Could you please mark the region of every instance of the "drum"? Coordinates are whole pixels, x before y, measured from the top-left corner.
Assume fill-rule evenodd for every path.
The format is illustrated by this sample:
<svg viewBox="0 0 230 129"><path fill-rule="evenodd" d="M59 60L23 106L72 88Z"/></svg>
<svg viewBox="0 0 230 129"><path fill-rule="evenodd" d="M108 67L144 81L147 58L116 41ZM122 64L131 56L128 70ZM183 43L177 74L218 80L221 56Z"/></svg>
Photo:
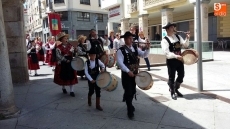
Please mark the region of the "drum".
<svg viewBox="0 0 230 129"><path fill-rule="evenodd" d="M107 65L107 64L109 60L109 58L107 54L105 54L100 57L100 61L105 65Z"/></svg>
<svg viewBox="0 0 230 129"><path fill-rule="evenodd" d="M109 55L108 58L109 58L108 61L108 65L107 63L108 68L110 68L114 66L115 62L115 57L113 55Z"/></svg>
<svg viewBox="0 0 230 129"><path fill-rule="evenodd" d="M197 62L198 61L198 57L199 55L197 51L193 49L189 49L185 50L184 53L183 51L181 56L183 57L183 63L187 65L191 65Z"/></svg>
<svg viewBox="0 0 230 129"><path fill-rule="evenodd" d="M98 86L103 89L110 92L115 90L117 87L118 83L117 79L115 75L111 74L108 72L104 72L102 73L101 73L97 76L96 81L97 86Z"/></svg>
<svg viewBox="0 0 230 129"><path fill-rule="evenodd" d="M71 62L71 65L74 70L79 71L86 69L83 67L85 67L85 63L87 60L87 58L78 56L79 57L75 57Z"/></svg>
<svg viewBox="0 0 230 129"><path fill-rule="evenodd" d="M142 71L138 73L135 78L136 85L141 89L144 90L148 90L152 87L154 82L153 81L152 77L149 73L145 71Z"/></svg>

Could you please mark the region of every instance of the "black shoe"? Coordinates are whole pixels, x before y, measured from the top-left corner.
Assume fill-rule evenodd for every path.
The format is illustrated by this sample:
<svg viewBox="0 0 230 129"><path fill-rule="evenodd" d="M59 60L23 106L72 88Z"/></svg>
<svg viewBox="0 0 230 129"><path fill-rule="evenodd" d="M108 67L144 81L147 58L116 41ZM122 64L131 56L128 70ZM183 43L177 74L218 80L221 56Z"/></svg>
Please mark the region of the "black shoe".
<svg viewBox="0 0 230 129"><path fill-rule="evenodd" d="M38 74L34 74L34 76L40 76Z"/></svg>
<svg viewBox="0 0 230 129"><path fill-rule="evenodd" d="M176 93L178 97L183 97L183 95L177 90L175 90Z"/></svg>
<svg viewBox="0 0 230 129"><path fill-rule="evenodd" d="M130 120L131 118L131 121L134 117L134 113L132 112L133 113L129 113L127 114Z"/></svg>
<svg viewBox="0 0 230 129"><path fill-rule="evenodd" d="M67 93L66 89L62 89L63 93L66 94L67 94Z"/></svg>
<svg viewBox="0 0 230 129"><path fill-rule="evenodd" d="M43 65L47 65L45 64L43 63Z"/></svg>
<svg viewBox="0 0 230 129"><path fill-rule="evenodd" d="M70 96L75 97L75 96L74 92L70 92Z"/></svg>
<svg viewBox="0 0 230 129"><path fill-rule="evenodd" d="M148 67L148 71L151 71L150 67L149 69Z"/></svg>
<svg viewBox="0 0 230 129"><path fill-rule="evenodd" d="M176 97L175 93L171 93L171 95L172 99L177 100L177 95Z"/></svg>

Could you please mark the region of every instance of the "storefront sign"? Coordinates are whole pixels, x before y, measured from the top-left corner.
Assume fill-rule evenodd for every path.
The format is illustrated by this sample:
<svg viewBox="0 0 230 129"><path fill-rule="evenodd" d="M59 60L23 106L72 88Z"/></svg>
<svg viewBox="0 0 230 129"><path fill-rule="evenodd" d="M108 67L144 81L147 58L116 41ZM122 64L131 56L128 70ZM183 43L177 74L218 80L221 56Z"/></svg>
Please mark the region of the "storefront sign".
<svg viewBox="0 0 230 129"><path fill-rule="evenodd" d="M120 15L120 6L119 6L109 9L109 18L114 17Z"/></svg>
<svg viewBox="0 0 230 129"><path fill-rule="evenodd" d="M214 3L214 15L217 16L226 16L227 14L227 4L225 3Z"/></svg>

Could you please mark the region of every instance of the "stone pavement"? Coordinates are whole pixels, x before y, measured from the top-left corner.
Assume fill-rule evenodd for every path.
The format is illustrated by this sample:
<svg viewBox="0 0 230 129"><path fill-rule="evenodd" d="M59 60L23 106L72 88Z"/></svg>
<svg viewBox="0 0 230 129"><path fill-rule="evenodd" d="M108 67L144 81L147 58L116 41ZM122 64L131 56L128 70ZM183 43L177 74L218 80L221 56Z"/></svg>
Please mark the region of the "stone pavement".
<svg viewBox="0 0 230 129"><path fill-rule="evenodd" d="M95 94L93 97L93 103L92 107L88 107L87 102L87 94L88 90L87 81L79 79L79 83L75 87L75 91L76 97L72 97L62 94L61 87L54 84L53 81L53 74L50 67L46 66L41 66L41 70L37 72L42 76L36 77L30 77L30 81L26 84L15 84L14 86L16 106L22 111L17 117L0 121L0 129L78 129L189 129L228 129L230 125L230 104L221 101L213 98L182 87L180 91L184 94L184 98L178 98L178 100L171 100L166 82L157 78L154 78L154 85L150 90L144 91L137 88L137 101L134 100L134 105L136 109L134 120L129 120L127 116L125 103L122 102L123 90L120 80L120 71L114 69L108 69L112 74L116 75L119 82L118 88L112 92L102 91L101 104L104 110L102 112L95 109ZM154 73L158 69L162 69L157 67L158 68L152 68Z"/></svg>
<svg viewBox="0 0 230 129"><path fill-rule="evenodd" d="M211 93L214 97L216 96L229 103L230 103L230 87L229 83L230 77L230 52L222 51L218 51L220 52L215 52L213 53L214 59L214 61L207 62L203 62L203 87L204 93L210 94ZM197 79L197 64L193 64L195 65L185 65L185 76L183 84L185 84L185 87L192 89L196 91L198 86ZM157 67L153 68L150 72L153 76L161 78L163 80L167 80L168 76L167 71L167 67L165 66L160 66L162 67Z"/></svg>

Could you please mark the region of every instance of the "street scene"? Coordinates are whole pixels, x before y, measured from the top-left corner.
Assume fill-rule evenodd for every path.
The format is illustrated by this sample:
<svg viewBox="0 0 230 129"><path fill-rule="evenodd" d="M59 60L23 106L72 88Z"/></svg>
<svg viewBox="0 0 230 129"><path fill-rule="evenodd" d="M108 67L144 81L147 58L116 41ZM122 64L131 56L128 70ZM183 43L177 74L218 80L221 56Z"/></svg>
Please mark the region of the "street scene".
<svg viewBox="0 0 230 129"><path fill-rule="evenodd" d="M210 0L164 0L160 1L154 0L32 0L16 1L12 0L0 0L0 60L0 129L230 129L230 87L229 83L230 75L230 21L230 1Z"/></svg>

